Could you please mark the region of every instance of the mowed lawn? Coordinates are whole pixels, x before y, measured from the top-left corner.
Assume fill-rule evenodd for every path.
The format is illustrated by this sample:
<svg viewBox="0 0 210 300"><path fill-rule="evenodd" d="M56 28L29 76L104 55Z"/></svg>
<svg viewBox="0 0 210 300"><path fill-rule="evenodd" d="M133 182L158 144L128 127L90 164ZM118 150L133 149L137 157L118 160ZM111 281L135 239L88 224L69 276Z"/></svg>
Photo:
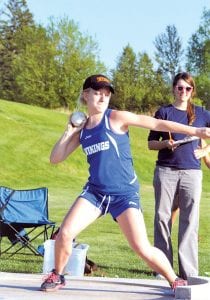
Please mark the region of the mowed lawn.
<svg viewBox="0 0 210 300"><path fill-rule="evenodd" d="M67 113L45 109L28 105L0 100L0 131L1 135L0 144L0 185L18 189L28 189L45 186L49 188L49 218L59 226L70 205L81 190L86 181L88 174L88 168L85 156L80 148L64 162L58 165L50 165L49 156L53 146L63 131L68 119ZM119 230L117 223L108 215L99 219L76 238L78 242L89 244L88 257L97 263L99 268L93 275L98 276L115 277L148 278L152 277L152 272L130 249L126 240ZM141 201L149 238L153 243L153 230L154 200L152 183L153 173L157 152L147 150L147 143L148 130L137 128L131 128L130 133L132 150L135 168L141 184ZM199 253L200 269L200 276L210 271L210 197L209 170L202 164L204 176L203 183L203 191L200 209ZM38 273L42 272L43 257L30 255L26 249L24 255L19 255L9 258L5 255L1 256L0 265L0 271ZM173 229L175 266L177 271L177 249L176 251L178 220ZM4 237L2 247L8 241ZM38 240L37 246L42 242Z"/></svg>

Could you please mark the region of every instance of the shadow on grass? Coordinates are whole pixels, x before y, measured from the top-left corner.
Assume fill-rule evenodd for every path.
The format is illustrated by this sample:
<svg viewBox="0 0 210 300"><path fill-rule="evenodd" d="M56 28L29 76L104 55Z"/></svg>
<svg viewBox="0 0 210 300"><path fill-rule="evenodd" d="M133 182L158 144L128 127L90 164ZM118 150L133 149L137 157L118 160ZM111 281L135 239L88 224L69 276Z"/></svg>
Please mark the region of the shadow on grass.
<svg viewBox="0 0 210 300"><path fill-rule="evenodd" d="M136 277L142 277L140 278L151 277L149 278L153 277L153 272L152 270L150 271L142 269L141 270L137 268L119 267L117 267L116 270L116 272L120 274L124 273L126 274L130 274L132 278L136 275ZM98 269L97 271L92 273L91 276L98 276L105 277L107 276L106 271L107 269L108 271L111 267L112 269L114 268L106 265L98 264ZM126 277L128 277L127 275Z"/></svg>
<svg viewBox="0 0 210 300"><path fill-rule="evenodd" d="M20 254L9 258L5 253L0 260L0 268L2 272L23 273L38 273L42 272L43 258L44 257L36 255L28 254ZM96 271L92 271L88 276L103 277L112 277L147 278L153 278L153 271L143 269L135 268L129 268L129 266L121 266L115 267L107 265L101 264L97 264L98 268ZM114 270L116 275L110 276L110 269ZM125 275L122 274L127 274Z"/></svg>

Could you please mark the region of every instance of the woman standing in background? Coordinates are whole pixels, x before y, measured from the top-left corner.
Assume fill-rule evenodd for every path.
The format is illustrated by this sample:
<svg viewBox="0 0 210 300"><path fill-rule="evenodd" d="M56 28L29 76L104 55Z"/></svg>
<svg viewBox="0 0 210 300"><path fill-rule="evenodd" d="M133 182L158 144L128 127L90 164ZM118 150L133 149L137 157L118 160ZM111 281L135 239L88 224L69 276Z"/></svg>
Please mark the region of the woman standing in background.
<svg viewBox="0 0 210 300"><path fill-rule="evenodd" d="M178 242L178 252L179 276L185 279L190 276L198 276L198 239L199 217L199 209L202 187L202 174L200 161L195 156L194 152L200 145L200 140L196 139L189 139L182 144L176 141L183 140L187 136L177 133L150 131L148 139L148 146L150 150L158 150L158 157L154 174L155 209L154 230L154 245L164 252L173 266L173 251L171 238L172 216L172 212L176 206L177 199L179 199L179 206L180 212L179 219ZM159 119L175 121L182 124L196 126L194 127L210 126L210 112L200 107L193 104L192 100L196 92L195 84L193 79L190 74L183 72L177 74L173 81L173 90L174 100L173 104L163 106L156 112L155 117Z"/></svg>

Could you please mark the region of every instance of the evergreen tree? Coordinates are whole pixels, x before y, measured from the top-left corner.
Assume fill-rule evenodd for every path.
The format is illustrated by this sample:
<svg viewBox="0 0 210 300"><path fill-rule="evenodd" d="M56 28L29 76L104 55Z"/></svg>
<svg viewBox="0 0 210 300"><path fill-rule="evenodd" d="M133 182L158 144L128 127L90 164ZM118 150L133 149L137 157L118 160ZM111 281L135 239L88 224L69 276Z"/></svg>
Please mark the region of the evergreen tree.
<svg viewBox="0 0 210 300"><path fill-rule="evenodd" d="M116 69L113 73L113 83L115 87L115 93L112 98L111 103L110 103L112 107L115 107L121 109L131 109L135 107L136 107L135 98L135 93L136 71L136 56L132 48L128 45L123 49L123 51L122 55L119 58Z"/></svg>
<svg viewBox="0 0 210 300"><path fill-rule="evenodd" d="M210 40L207 40L204 46L204 56L203 60L205 63L203 72L199 74L196 78L197 96L201 99L204 106L209 110L210 110Z"/></svg>
<svg viewBox="0 0 210 300"><path fill-rule="evenodd" d="M159 104L168 103L170 98L170 93L168 88L164 80L161 72L156 72L153 65L152 61L146 53L138 53L138 57L134 52L132 48L128 45L123 49L123 53L119 58L116 71L113 70L113 81L115 88L115 93L112 97L110 105L114 108L138 112L150 112L152 115L155 109Z"/></svg>
<svg viewBox="0 0 210 300"><path fill-rule="evenodd" d="M197 91L197 96L202 100L202 104L208 109L210 109L210 10L204 9L202 15L201 22L198 29L191 37L188 44L187 53L187 61L186 68L191 74L195 76Z"/></svg>
<svg viewBox="0 0 210 300"><path fill-rule="evenodd" d="M170 94L168 90L167 85L164 81L162 73L159 71L155 71L152 61L146 53L141 54L139 53L138 67L137 71L136 92L136 98L139 103L138 109L143 112L149 112L152 114L158 105L164 104L168 103L170 98Z"/></svg>
<svg viewBox="0 0 210 300"><path fill-rule="evenodd" d="M193 34L189 40L188 44L186 57L187 57L186 69L190 72L195 76L198 76L199 74L206 73L210 72L210 65L208 61L209 53L209 48L208 44L210 40L210 10L208 10L204 9L201 23L197 31Z"/></svg>
<svg viewBox="0 0 210 300"><path fill-rule="evenodd" d="M33 26L34 24L32 15L29 11L25 0L9 0L4 6L1 10L0 17L0 87L1 85L0 93L0 97L6 99L15 101L17 99L18 91L13 71L13 62L16 57L20 54L23 49L22 41L18 39L18 35L22 30L26 26Z"/></svg>
<svg viewBox="0 0 210 300"><path fill-rule="evenodd" d="M166 79L166 80L170 82L178 71L180 71L181 67L181 61L183 53L181 40L178 35L177 28L173 25L168 25L166 28L166 32L161 34L156 38L154 43L157 51L155 53L155 58L158 64L159 71L160 69L163 74Z"/></svg>

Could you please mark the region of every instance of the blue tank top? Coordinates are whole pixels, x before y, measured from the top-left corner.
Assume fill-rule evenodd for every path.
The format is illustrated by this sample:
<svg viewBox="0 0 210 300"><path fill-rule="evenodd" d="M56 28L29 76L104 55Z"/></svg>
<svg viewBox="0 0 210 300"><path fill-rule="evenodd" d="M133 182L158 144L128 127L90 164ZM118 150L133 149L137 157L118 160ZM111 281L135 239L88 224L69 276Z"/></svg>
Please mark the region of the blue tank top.
<svg viewBox="0 0 210 300"><path fill-rule="evenodd" d="M109 121L111 110L107 109L105 112L101 121L97 126L91 129L83 128L80 135L80 140L83 150L87 157L87 161L89 165L89 176L88 181L85 187L87 187L91 190L97 191L107 195L121 195L135 192L139 192L139 183L133 167L133 161L131 155L129 136L129 133L122 134L118 134L112 131Z"/></svg>

